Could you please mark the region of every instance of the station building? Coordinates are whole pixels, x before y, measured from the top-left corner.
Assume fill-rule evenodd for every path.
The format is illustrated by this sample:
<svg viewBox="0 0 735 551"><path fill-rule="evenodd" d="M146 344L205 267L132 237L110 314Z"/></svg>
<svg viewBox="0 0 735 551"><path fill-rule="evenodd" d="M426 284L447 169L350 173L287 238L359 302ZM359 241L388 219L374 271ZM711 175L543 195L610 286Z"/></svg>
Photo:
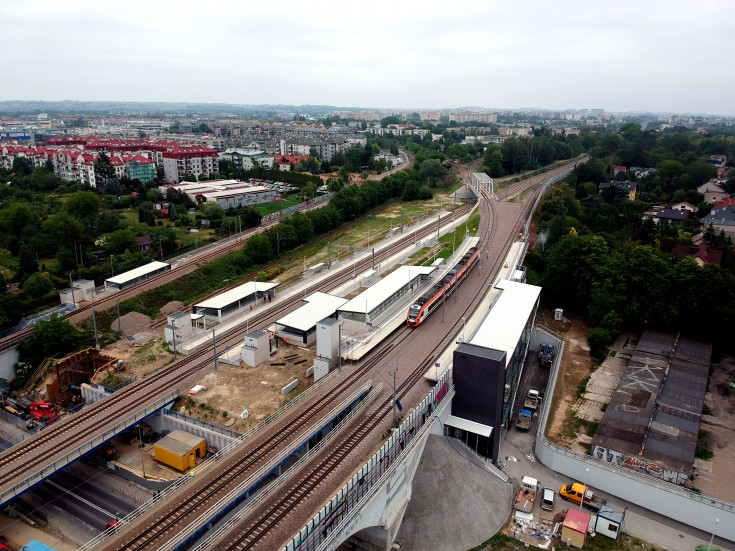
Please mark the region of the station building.
<svg viewBox="0 0 735 551"><path fill-rule="evenodd" d="M263 301L266 295L271 296L275 295L275 289L281 283L251 281L222 293L216 296L193 305L193 313L216 318L221 321L223 316L242 308L251 305L255 306Z"/></svg>
<svg viewBox="0 0 735 551"><path fill-rule="evenodd" d="M399 301L406 295L420 288L422 281L427 280L437 267L413 266L401 266L386 276L342 306L338 308L338 319L345 320L352 325L354 330L359 330L360 325L364 327L376 324L380 316L384 313L394 304Z"/></svg>
<svg viewBox="0 0 735 551"><path fill-rule="evenodd" d="M316 292L303 300L306 304L276 321L275 325L276 334L281 337L308 345L312 344L316 340L317 323L327 318L336 318L338 308L347 303L347 299L320 292Z"/></svg>
<svg viewBox="0 0 735 551"><path fill-rule="evenodd" d="M480 455L497 461L502 427L509 419L526 354L531 341L541 288L507 280L501 280L495 285L501 292L487 316L469 342L460 344L454 351L453 362L453 374L456 393L452 403L452 411L446 422L448 434L463 441Z"/></svg>
<svg viewBox="0 0 735 551"><path fill-rule="evenodd" d="M134 269L109 278L105 280L105 288L112 289L122 290L171 269L170 264L157 261L153 261L149 263Z"/></svg>

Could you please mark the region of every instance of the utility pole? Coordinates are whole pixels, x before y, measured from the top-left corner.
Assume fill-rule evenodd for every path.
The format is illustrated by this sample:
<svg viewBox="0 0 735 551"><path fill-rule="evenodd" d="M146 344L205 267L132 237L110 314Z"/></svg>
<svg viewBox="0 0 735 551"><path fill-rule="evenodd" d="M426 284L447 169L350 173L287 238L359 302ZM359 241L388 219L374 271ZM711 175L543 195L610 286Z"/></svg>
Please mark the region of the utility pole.
<svg viewBox="0 0 735 551"><path fill-rule="evenodd" d="M121 325L120 315L119 306L119 299L116 299L116 306L118 322L118 339L120 338L122 334Z"/></svg>
<svg viewBox="0 0 735 551"><path fill-rule="evenodd" d="M142 439L142 429L140 424L138 425L139 437L139 447L141 450L142 476L143 475L144 480L146 478L145 474L144 455L144 450L143 452L144 445Z"/></svg>
<svg viewBox="0 0 735 551"><path fill-rule="evenodd" d="M212 328L213 341L214 357L214 366L215 372L217 369L217 362L216 343L215 328Z"/></svg>
<svg viewBox="0 0 735 551"><path fill-rule="evenodd" d="M338 325L338 370L341 374L342 361L341 346L341 333L342 325L340 322Z"/></svg>
<svg viewBox="0 0 735 551"><path fill-rule="evenodd" d="M403 233L404 219L404 213L405 212L401 211L401 234Z"/></svg>
<svg viewBox="0 0 735 551"><path fill-rule="evenodd" d="M162 238L163 237L159 236L159 244L161 251L161 261L162 263L164 258L163 255Z"/></svg>
<svg viewBox="0 0 735 551"><path fill-rule="evenodd" d="M328 269L332 268L331 267L331 243L332 242L328 241Z"/></svg>
<svg viewBox="0 0 735 551"><path fill-rule="evenodd" d="M100 347L97 328L96 321L96 317L94 307L92 307L92 310L93 324L95 336L96 348L99 349Z"/></svg>
<svg viewBox="0 0 735 551"><path fill-rule="evenodd" d="M442 291L442 323L444 323L445 317L445 286Z"/></svg>
<svg viewBox="0 0 735 551"><path fill-rule="evenodd" d="M397 369L392 370L393 378L393 426L395 429L396 425L396 379Z"/></svg>
<svg viewBox="0 0 735 551"><path fill-rule="evenodd" d="M113 257L115 255L110 255L111 271L111 276L114 276Z"/></svg>

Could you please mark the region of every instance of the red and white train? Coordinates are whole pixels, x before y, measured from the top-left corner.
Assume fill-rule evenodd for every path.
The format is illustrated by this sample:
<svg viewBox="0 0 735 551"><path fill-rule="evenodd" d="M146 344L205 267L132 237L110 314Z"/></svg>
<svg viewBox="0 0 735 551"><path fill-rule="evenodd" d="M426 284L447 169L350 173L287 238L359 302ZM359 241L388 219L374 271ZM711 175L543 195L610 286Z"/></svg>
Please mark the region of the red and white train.
<svg viewBox="0 0 735 551"><path fill-rule="evenodd" d="M480 250L478 247L472 247L428 294L418 299L409 309L407 317L407 324L410 326L417 326L423 321L448 297L456 290L459 285L469 274L479 260Z"/></svg>

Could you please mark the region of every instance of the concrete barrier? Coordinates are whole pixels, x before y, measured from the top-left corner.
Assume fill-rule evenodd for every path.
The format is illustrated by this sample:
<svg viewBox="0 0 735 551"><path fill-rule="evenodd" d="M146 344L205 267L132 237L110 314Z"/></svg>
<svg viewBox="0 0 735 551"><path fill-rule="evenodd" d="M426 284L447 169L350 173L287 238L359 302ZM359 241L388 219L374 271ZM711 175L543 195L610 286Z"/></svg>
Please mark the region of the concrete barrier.
<svg viewBox="0 0 735 551"><path fill-rule="evenodd" d="M291 383L282 388L282 394L284 395L288 393L294 389L298 386L298 379L294 379Z"/></svg>

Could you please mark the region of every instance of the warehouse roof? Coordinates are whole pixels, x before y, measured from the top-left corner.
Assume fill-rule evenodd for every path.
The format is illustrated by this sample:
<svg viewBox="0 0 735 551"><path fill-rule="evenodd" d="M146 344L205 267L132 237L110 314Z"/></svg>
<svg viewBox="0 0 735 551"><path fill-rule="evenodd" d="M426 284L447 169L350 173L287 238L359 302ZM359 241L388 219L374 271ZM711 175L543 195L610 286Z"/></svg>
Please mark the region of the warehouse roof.
<svg viewBox="0 0 735 551"><path fill-rule="evenodd" d="M641 457L644 461L653 462L683 473L690 473L693 465L712 349L711 344L649 329L642 336L592 440L592 445Z"/></svg>
<svg viewBox="0 0 735 551"><path fill-rule="evenodd" d="M306 304L276 321L277 324L298 330L307 331L316 325L319 321L332 315L343 305L349 300L320 292L317 292L304 299Z"/></svg>
<svg viewBox="0 0 735 551"><path fill-rule="evenodd" d="M200 445L204 438L179 430L177 430L155 442L155 446L165 449L179 456L186 454L194 448Z"/></svg>
<svg viewBox="0 0 735 551"><path fill-rule="evenodd" d="M520 340L529 318L534 314L540 293L541 287L534 286L507 280L500 280L495 287L502 291L499 297L469 343L506 352L506 364L513 357L515 348Z"/></svg>
<svg viewBox="0 0 735 551"><path fill-rule="evenodd" d="M436 267L412 266L402 266L397 269L358 295L337 310L339 311L363 313L372 311L384 302L412 279L419 275L428 275L435 271Z"/></svg>
<svg viewBox="0 0 735 551"><path fill-rule="evenodd" d="M106 281L116 284L121 285L130 281L162 269L162 268L169 267L169 264L156 261L152 261L152 262L110 278L106 279Z"/></svg>
<svg viewBox="0 0 735 551"><path fill-rule="evenodd" d="M281 283L259 282L253 282L251 281L222 293L216 296L201 302L193 306L198 309L203 308L220 309L225 307L255 293L256 291L266 291L277 287Z"/></svg>

